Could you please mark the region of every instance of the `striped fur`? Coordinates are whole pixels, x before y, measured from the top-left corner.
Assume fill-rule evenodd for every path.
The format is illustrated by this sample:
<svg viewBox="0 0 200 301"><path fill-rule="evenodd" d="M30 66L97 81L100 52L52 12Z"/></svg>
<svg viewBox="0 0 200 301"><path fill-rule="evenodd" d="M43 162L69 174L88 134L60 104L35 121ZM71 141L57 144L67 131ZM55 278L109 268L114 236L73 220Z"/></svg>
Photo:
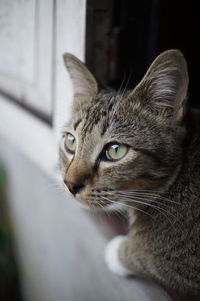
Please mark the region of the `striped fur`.
<svg viewBox="0 0 200 301"><path fill-rule="evenodd" d="M136 219L129 232L127 237L121 244L118 251L119 260L124 267L136 274L152 277L166 285L181 291L189 291L196 294L200 293L200 208L199 204L200 192L200 161L199 157L200 149L198 136L194 130L191 136L188 126L186 107L188 80L187 66L184 58L179 50L169 50L158 56L149 68L141 82L131 91L98 91L98 86L93 77L83 64L71 55L65 55L65 63L71 76L75 94L71 120L64 126L62 139L60 145L60 166L64 180L73 183L81 183L85 187L75 196L79 201L93 208L115 208L115 204L129 211L130 216L136 215ZM116 162L107 161L102 158L105 148L110 142L115 142L128 145L130 150L123 159ZM70 133L76 137L77 145L75 154L68 154L64 148L66 133Z"/></svg>

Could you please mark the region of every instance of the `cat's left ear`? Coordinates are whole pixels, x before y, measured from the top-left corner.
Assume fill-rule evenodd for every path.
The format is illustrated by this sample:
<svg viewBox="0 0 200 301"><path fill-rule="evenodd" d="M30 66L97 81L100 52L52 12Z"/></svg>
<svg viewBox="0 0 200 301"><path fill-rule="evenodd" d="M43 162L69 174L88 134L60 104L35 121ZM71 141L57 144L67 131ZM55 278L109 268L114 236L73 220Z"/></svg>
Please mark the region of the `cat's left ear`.
<svg viewBox="0 0 200 301"><path fill-rule="evenodd" d="M73 55L69 53L66 53L63 55L64 63L70 75L72 82L74 97L73 110L75 111L79 109L83 105L94 97L95 97L98 92L98 85L94 77L91 73L86 67L78 58Z"/></svg>
<svg viewBox="0 0 200 301"><path fill-rule="evenodd" d="M173 123L175 123L182 120L184 115L189 80L187 66L186 61L182 53L178 50L169 50L162 53L156 58L147 71L147 72L142 80L134 90L141 100L147 104L151 109L155 111L159 114L167 116Z"/></svg>

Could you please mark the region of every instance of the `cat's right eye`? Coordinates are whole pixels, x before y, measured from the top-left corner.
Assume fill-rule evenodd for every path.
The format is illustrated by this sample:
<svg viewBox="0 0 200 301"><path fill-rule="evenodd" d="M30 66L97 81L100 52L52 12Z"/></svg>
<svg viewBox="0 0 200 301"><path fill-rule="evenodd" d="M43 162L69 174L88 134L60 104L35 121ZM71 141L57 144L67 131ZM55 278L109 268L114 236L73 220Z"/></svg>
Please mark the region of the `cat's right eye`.
<svg viewBox="0 0 200 301"><path fill-rule="evenodd" d="M76 149L76 139L72 134L68 133L67 133L65 137L64 143L64 147L66 151L72 154L74 154Z"/></svg>

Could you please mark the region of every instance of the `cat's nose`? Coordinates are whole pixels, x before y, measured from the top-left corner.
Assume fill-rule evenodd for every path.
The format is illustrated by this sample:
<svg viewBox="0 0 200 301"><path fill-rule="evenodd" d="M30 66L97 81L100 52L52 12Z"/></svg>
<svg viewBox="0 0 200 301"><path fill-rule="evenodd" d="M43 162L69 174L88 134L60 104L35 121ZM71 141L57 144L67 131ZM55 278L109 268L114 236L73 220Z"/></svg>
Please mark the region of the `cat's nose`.
<svg viewBox="0 0 200 301"><path fill-rule="evenodd" d="M81 183L71 182L73 181L64 180L65 185L66 185L69 190L74 196L78 193L83 189L85 185Z"/></svg>

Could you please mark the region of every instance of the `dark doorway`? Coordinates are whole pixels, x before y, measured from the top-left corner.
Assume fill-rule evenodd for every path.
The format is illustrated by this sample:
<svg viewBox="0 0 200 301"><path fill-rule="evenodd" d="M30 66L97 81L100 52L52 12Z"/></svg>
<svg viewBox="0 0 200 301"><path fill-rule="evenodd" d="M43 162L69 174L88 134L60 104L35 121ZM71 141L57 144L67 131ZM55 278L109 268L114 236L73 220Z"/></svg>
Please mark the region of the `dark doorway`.
<svg viewBox="0 0 200 301"><path fill-rule="evenodd" d="M200 33L200 20L197 5L194 1L181 1L142 0L138 1L128 0L101 0L103 1L87 0L87 7L86 50L86 62L91 71L94 73L99 82L103 86L117 88L121 86L124 88L132 88L137 84L144 74L149 65L156 56L163 51L172 48L177 48L181 50L185 56L188 63L190 82L189 88L190 102L195 106L200 106L200 101L198 98L198 72L200 68L199 58L200 48L200 44L198 40Z"/></svg>

